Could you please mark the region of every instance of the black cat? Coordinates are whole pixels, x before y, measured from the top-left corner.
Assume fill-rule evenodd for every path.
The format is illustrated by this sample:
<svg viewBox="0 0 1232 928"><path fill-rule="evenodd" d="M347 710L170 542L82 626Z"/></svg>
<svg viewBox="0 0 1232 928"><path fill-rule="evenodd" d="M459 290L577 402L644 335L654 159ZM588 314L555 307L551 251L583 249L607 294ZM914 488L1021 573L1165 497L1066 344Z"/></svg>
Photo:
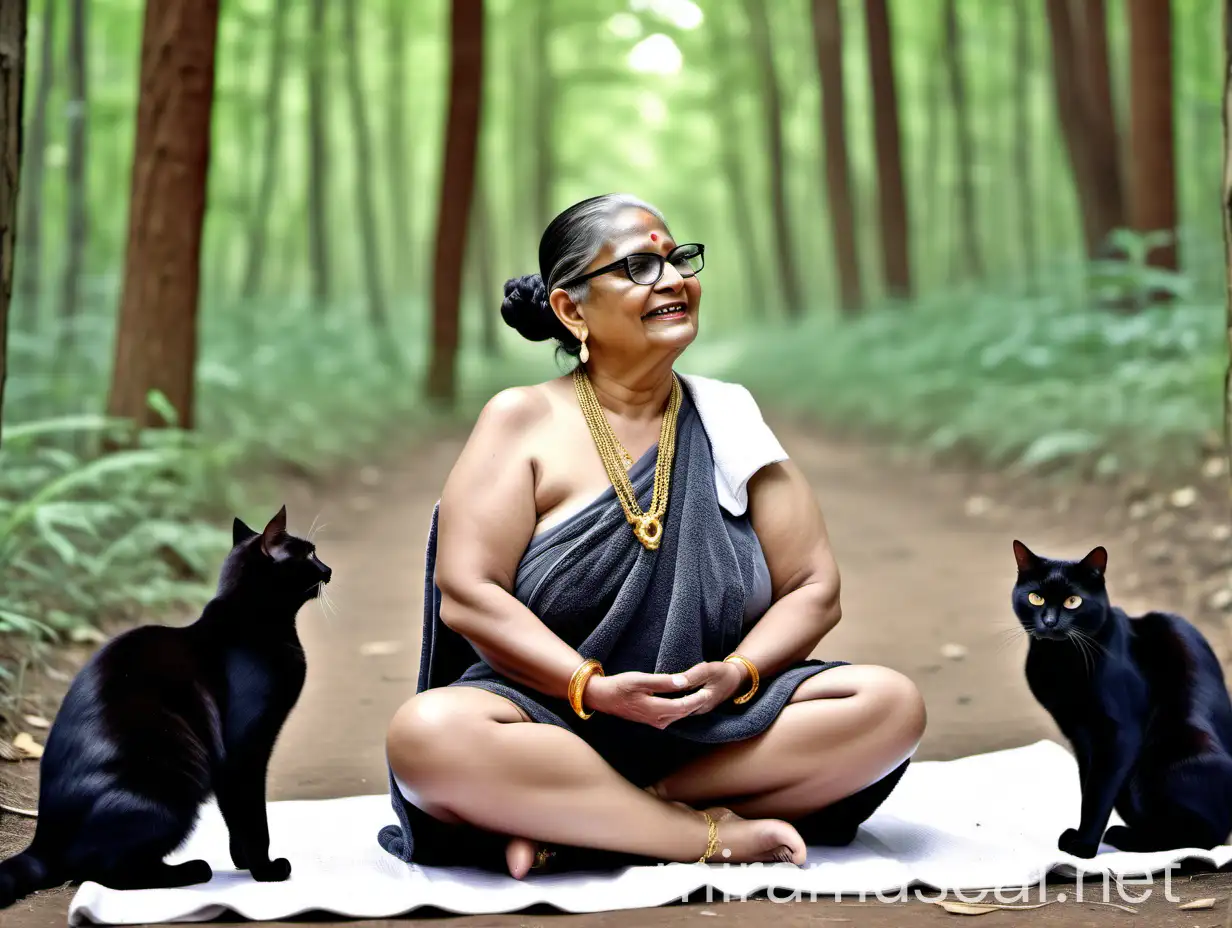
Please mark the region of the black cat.
<svg viewBox="0 0 1232 928"><path fill-rule="evenodd" d="M277 736L301 692L307 666L295 627L296 614L332 576L309 541L286 534L285 506L259 534L235 519L232 548L222 566L217 592L194 623L182 628L143 626L116 637L95 654L73 681L48 736L40 770L39 818L35 835L26 851L0 864L0 909L38 889L89 879L116 889L175 887L210 881L213 871L203 859L168 866L163 859L186 840L208 795L214 793L229 832L232 862L259 881L287 880L292 868L285 858L270 861L265 789L267 767Z"/></svg>
<svg viewBox="0 0 1232 928"><path fill-rule="evenodd" d="M1180 616L1155 611L1133 618L1109 603L1105 587L1107 552L1098 546L1078 562L1040 558L1017 540L1012 543L1019 572L1012 596L1014 611L1031 638L1025 670L1030 689L1071 743L1079 766L1082 795L1080 824L1059 836L1058 849L1081 858L1094 858L1101 840L1124 851L1208 849L1224 843L1232 830L1232 706L1219 662L1202 633ZM1105 829L1114 806L1126 824Z"/></svg>

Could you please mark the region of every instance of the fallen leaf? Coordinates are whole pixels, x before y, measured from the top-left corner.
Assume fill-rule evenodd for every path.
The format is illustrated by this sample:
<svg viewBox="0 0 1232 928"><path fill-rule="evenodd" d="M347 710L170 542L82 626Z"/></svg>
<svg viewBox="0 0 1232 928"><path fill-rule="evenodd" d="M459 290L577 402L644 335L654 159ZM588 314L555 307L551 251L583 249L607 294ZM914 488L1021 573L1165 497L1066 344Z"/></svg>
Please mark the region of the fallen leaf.
<svg viewBox="0 0 1232 928"><path fill-rule="evenodd" d="M1209 602L1210 607L1217 610L1223 610L1232 605L1232 589L1226 588L1222 588L1211 596Z"/></svg>
<svg viewBox="0 0 1232 928"><path fill-rule="evenodd" d="M967 655L968 650L964 645L955 643L947 643L941 649L942 656L952 660L961 660Z"/></svg>
<svg viewBox="0 0 1232 928"><path fill-rule="evenodd" d="M42 758L43 752L43 747L35 742L32 736L27 732L22 732L15 737L12 742L13 746L20 751L27 757L34 759Z"/></svg>
<svg viewBox="0 0 1232 928"><path fill-rule="evenodd" d="M49 729L51 725L50 721L40 716L30 715L25 715L24 719L26 723L33 728L44 730Z"/></svg>
<svg viewBox="0 0 1232 928"><path fill-rule="evenodd" d="M1221 523L1213 526L1210 530L1210 535L1213 540L1220 541L1224 541L1232 538L1232 526Z"/></svg>
<svg viewBox="0 0 1232 928"><path fill-rule="evenodd" d="M366 657L391 655L398 652L402 649L402 643L399 641L371 641L361 645L359 650L361 655Z"/></svg>
<svg viewBox="0 0 1232 928"><path fill-rule="evenodd" d="M1217 901L1216 898L1205 898L1188 902L1177 907L1181 910L1205 910L1214 908Z"/></svg>
<svg viewBox="0 0 1232 928"><path fill-rule="evenodd" d="M994 502L986 496L977 495L967 499L965 503L965 511L968 516L976 517L985 514L991 510Z"/></svg>
<svg viewBox="0 0 1232 928"><path fill-rule="evenodd" d="M106 635L100 630L92 626L82 625L73 627L69 636L74 643L85 643L100 644L106 641Z"/></svg>
<svg viewBox="0 0 1232 928"><path fill-rule="evenodd" d="M1192 487L1186 487L1175 490L1170 496L1170 501L1173 506L1177 508L1187 508L1193 505L1197 499L1197 491Z"/></svg>
<svg viewBox="0 0 1232 928"><path fill-rule="evenodd" d="M701 916L709 916L718 917L718 913L711 910L700 910L698 914Z"/></svg>
<svg viewBox="0 0 1232 928"><path fill-rule="evenodd" d="M1003 910L1025 910L1041 908L1053 904L1051 901L1042 903L1018 905L993 903L972 903L956 900L946 899L933 904L939 904L944 910L953 914L970 915L981 915Z"/></svg>

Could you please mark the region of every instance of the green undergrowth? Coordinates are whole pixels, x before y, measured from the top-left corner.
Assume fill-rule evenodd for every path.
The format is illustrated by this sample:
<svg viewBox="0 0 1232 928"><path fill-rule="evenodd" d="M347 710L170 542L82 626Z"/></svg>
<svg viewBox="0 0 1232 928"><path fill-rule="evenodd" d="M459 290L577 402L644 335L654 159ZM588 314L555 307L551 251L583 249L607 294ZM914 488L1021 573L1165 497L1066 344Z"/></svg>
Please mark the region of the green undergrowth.
<svg viewBox="0 0 1232 928"><path fill-rule="evenodd" d="M1089 293L1077 285L1041 295L966 293L900 307L882 307L851 321L823 316L792 327L771 325L714 346L717 374L746 384L766 407L800 415L854 434L872 435L940 455L953 455L983 466L1026 472L1064 472L1111 475L1132 470L1168 473L1192 467L1222 432L1222 387L1227 354L1223 306L1218 299L1189 299L1183 281L1162 276L1131 278L1116 268L1095 283L1111 281L1132 299L1146 285L1172 286L1180 297L1171 304L1129 312L1092 307Z"/></svg>
<svg viewBox="0 0 1232 928"><path fill-rule="evenodd" d="M123 424L102 416L111 366L112 331L104 307L82 316L69 340L62 335L13 332L0 464L0 713L12 714L15 687L28 662L38 662L51 648L71 640L97 643L109 622L194 614L212 591L221 558L229 546L230 518L265 519L278 504L281 475L318 476L364 459L390 445L407 443L473 415L479 403L500 387L550 373L550 359L523 351L498 361L466 349L459 360L460 403L448 413L431 407L422 400L425 332L416 332L422 315L409 313L395 341L409 347L394 365L360 312L333 306L326 312L274 304L203 308L195 429L177 429L172 408L157 393L149 399L169 427L145 432L133 443ZM100 454L105 437L127 438L124 451Z"/></svg>

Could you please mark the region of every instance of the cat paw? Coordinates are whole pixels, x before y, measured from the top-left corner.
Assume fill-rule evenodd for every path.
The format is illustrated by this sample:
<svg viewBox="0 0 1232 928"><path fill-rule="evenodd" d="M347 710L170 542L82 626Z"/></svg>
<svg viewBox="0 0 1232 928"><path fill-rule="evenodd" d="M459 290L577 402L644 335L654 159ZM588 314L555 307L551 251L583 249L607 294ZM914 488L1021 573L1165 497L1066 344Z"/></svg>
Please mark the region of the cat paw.
<svg viewBox="0 0 1232 928"><path fill-rule="evenodd" d="M1121 825L1115 825L1106 830L1103 841L1122 851L1138 852L1165 849L1161 847L1155 847L1145 834L1140 830Z"/></svg>
<svg viewBox="0 0 1232 928"><path fill-rule="evenodd" d="M232 843L230 849L230 854L234 867L238 870L248 870L248 861L247 856L240 845L237 843Z"/></svg>
<svg viewBox="0 0 1232 928"><path fill-rule="evenodd" d="M284 858L279 858L266 864L250 868L250 873L254 880L261 882L279 882L287 880L291 873L291 866L288 860Z"/></svg>
<svg viewBox="0 0 1232 928"><path fill-rule="evenodd" d="M1093 842L1082 839L1076 829L1070 828L1061 834L1057 847L1063 852L1076 857L1089 859L1095 857L1098 849L1098 842Z"/></svg>
<svg viewBox="0 0 1232 928"><path fill-rule="evenodd" d="M213 877L213 871L207 861L200 859L184 862L176 868L177 875L184 880L184 885L195 885L209 883Z"/></svg>

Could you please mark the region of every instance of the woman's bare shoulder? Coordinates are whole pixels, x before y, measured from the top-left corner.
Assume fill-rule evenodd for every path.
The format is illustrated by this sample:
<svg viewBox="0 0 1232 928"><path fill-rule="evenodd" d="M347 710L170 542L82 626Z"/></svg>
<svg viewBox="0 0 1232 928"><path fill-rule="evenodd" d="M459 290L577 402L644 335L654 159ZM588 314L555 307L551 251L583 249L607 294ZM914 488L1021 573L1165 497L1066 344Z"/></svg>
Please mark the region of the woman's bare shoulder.
<svg viewBox="0 0 1232 928"><path fill-rule="evenodd" d="M550 423L561 409L563 392L559 381L549 381L544 383L506 388L497 393L486 402L477 419L471 435L471 441L482 443L493 440L527 437L538 428Z"/></svg>

